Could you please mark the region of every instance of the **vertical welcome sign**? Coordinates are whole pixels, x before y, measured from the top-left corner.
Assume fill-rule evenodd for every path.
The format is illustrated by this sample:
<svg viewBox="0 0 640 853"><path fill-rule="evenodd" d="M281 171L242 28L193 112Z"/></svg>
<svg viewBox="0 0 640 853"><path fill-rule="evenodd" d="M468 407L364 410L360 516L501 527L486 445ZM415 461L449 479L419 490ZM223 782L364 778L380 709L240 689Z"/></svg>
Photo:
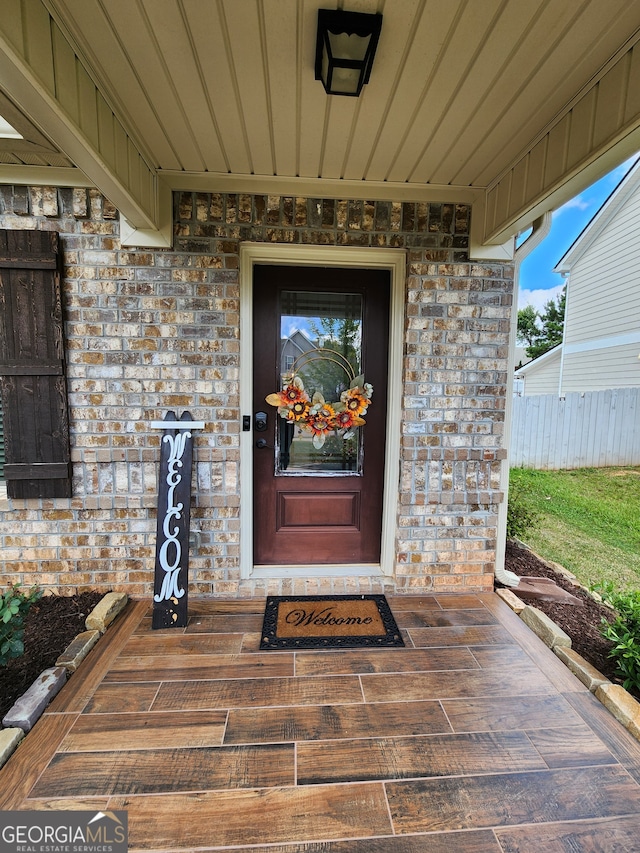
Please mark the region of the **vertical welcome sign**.
<svg viewBox="0 0 640 853"><path fill-rule="evenodd" d="M193 429L204 429L204 423L193 421L191 414L185 411L177 421L175 412L168 411L163 421L152 422L152 427L162 429L158 498L158 508L152 628L185 627L187 623L190 506L191 498L191 476L193 452Z"/></svg>

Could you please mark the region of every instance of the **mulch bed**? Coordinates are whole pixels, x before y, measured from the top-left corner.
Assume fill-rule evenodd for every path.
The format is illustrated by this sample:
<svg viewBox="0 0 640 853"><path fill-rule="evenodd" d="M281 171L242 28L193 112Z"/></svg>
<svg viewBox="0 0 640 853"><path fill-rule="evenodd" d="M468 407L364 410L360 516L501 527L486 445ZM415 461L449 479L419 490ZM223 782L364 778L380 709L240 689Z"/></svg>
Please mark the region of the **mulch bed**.
<svg viewBox="0 0 640 853"><path fill-rule="evenodd" d="M86 618L93 608L102 598L104 593L86 592L72 596L45 596L31 606L25 619L25 631L24 636L25 652L21 657L10 660L5 667L0 667L0 721L18 698L25 692L44 670L53 666L60 655L78 634L84 631Z"/></svg>
<svg viewBox="0 0 640 853"><path fill-rule="evenodd" d="M539 599L525 601L544 613L558 625L572 639L572 648L606 677L613 682L619 682L615 675L615 664L608 656L614 644L600 634L600 626L603 618L612 621L613 617L611 609L597 602L586 592L542 561L535 554L512 541L507 541L505 567L521 577L532 576L548 578L582 602L582 607L572 603L553 602Z"/></svg>

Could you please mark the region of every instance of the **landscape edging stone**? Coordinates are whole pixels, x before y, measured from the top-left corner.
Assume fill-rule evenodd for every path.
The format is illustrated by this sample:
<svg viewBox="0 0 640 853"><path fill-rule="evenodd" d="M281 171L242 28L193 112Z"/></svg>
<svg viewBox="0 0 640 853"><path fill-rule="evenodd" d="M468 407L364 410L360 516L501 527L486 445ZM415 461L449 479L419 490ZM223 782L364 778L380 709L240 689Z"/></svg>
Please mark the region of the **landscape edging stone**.
<svg viewBox="0 0 640 853"><path fill-rule="evenodd" d="M97 642L102 635L100 631L96 630L90 630L78 634L61 654L56 661L56 666L63 666L69 672L75 672L78 666Z"/></svg>
<svg viewBox="0 0 640 853"><path fill-rule="evenodd" d="M23 737L35 724L51 700L66 682L68 675L76 671L77 667L123 609L128 601L127 593L110 593L104 595L100 602L94 607L85 620L86 631L77 635L58 658L55 667L45 670L16 702L3 718L0 730L0 768L4 765L19 745ZM46 701L42 702L42 688L38 689L38 685L45 685Z"/></svg>
<svg viewBox="0 0 640 853"><path fill-rule="evenodd" d="M520 619L527 624L546 645L552 650L557 646L571 648L571 638L554 622L545 613L530 605L525 605L519 614Z"/></svg>
<svg viewBox="0 0 640 853"><path fill-rule="evenodd" d="M640 739L640 704L620 685L609 682L598 687L595 692L596 696L602 703L616 718L636 739Z"/></svg>
<svg viewBox="0 0 640 853"><path fill-rule="evenodd" d="M1 724L8 728L15 727L23 729L25 733L31 730L50 702L66 683L67 677L66 668L57 666L45 669L22 696L17 700L4 717Z"/></svg>
<svg viewBox="0 0 640 853"><path fill-rule="evenodd" d="M23 729L16 727L0 728L0 768L4 764L15 750L22 739L25 735Z"/></svg>
<svg viewBox="0 0 640 853"><path fill-rule="evenodd" d="M550 645L551 649L573 673L599 700L636 740L640 741L640 704L620 685L611 682L571 648L571 639L568 645ZM531 605L527 605L518 613L509 598L501 595L502 599L548 647L548 622L555 626L558 632L566 637L567 635L544 614ZM543 619L531 618L530 622L522 615L528 610L535 610ZM568 658L572 659L573 665L569 664Z"/></svg>

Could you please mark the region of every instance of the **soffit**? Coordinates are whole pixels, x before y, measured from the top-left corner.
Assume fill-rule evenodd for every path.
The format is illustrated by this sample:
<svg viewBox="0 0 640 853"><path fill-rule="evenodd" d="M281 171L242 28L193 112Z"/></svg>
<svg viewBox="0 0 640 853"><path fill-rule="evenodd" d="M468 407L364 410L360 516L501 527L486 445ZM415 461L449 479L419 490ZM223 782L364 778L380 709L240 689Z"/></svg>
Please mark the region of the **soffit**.
<svg viewBox="0 0 640 853"><path fill-rule="evenodd" d="M384 13L383 30L371 79L360 98L327 97L313 73L318 0L217 0L108 0L51 0L51 8L66 26L114 106L160 170L380 181L412 185L426 184L485 187L498 177L609 59L640 24L640 3L626 0L575 3L564 0L484 0L403 0L399 3L362 0L346 4L357 11Z"/></svg>

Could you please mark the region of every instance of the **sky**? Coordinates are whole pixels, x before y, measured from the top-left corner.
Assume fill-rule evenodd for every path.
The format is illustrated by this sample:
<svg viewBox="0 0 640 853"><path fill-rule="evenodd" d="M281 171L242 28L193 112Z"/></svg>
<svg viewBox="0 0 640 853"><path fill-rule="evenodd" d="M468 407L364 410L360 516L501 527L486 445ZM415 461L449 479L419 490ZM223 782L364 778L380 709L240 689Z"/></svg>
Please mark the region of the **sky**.
<svg viewBox="0 0 640 853"><path fill-rule="evenodd" d="M525 258L520 267L518 309L531 305L541 313L549 299L555 299L562 289L564 281L560 274L551 272L553 269L623 178L636 160L638 155L634 156L602 178L552 214L552 222L550 231L546 238Z"/></svg>

